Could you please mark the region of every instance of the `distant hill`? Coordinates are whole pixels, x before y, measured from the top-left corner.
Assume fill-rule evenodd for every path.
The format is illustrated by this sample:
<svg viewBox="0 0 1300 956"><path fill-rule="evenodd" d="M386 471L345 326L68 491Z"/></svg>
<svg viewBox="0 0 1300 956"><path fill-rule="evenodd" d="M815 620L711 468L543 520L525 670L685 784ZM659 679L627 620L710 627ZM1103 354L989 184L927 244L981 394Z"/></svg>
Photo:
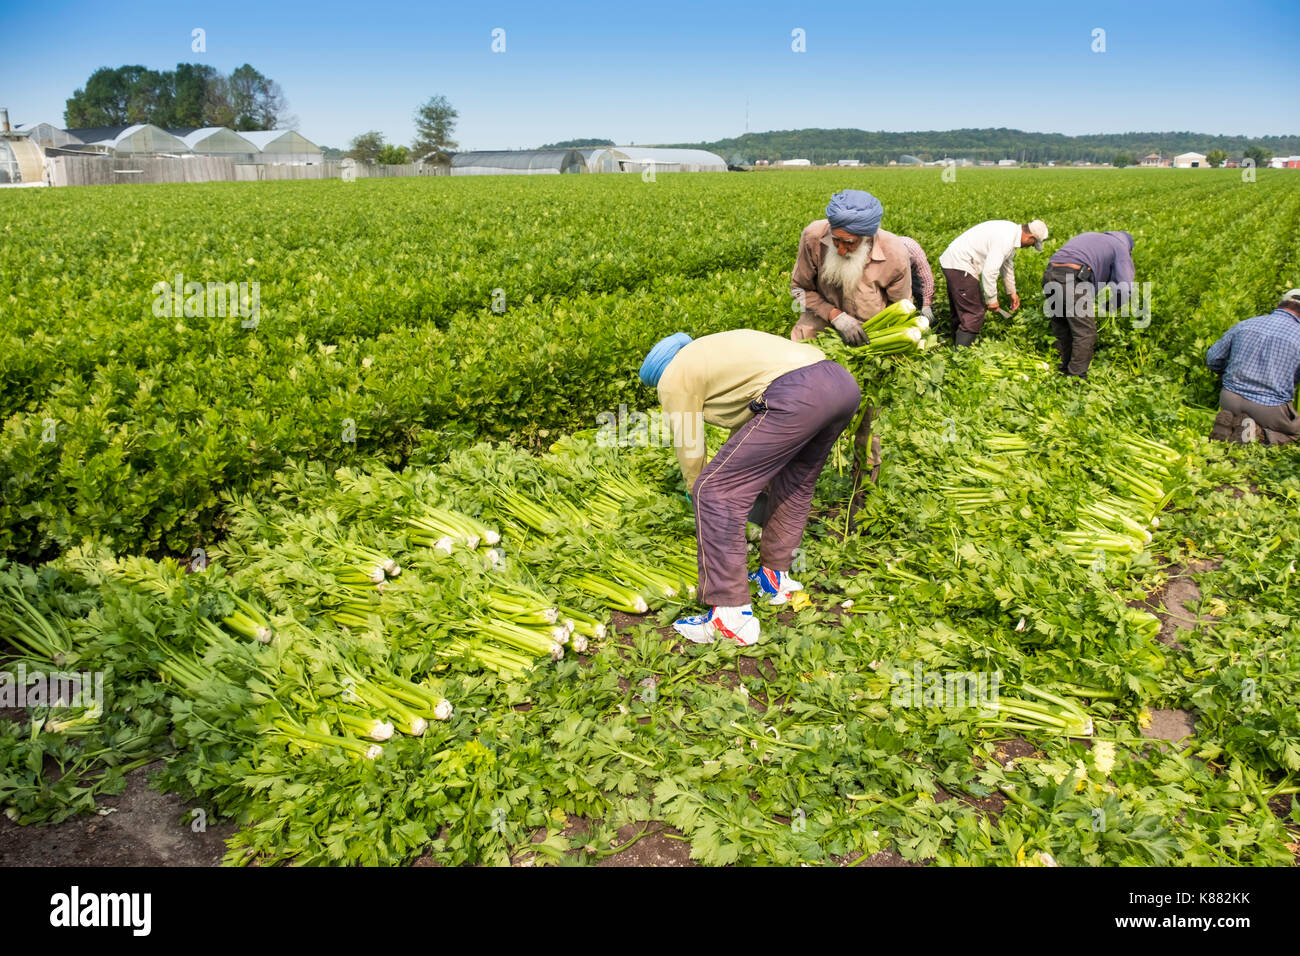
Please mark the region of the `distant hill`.
<svg viewBox="0 0 1300 956"><path fill-rule="evenodd" d="M610 147L616 145L612 140L591 138L593 139L576 139L547 144L538 148L543 149L558 149L581 148Z"/></svg>
<svg viewBox="0 0 1300 956"><path fill-rule="evenodd" d="M658 144L668 146L708 149L732 163L750 164L759 159L772 160L806 158L816 164L834 163L840 159L856 159L865 163L886 164L906 153L926 161L948 158L967 158L973 161L1011 159L1027 162L1069 161L1110 162L1121 152L1139 158L1154 152L1167 157L1190 151L1206 153L1215 148L1224 150L1231 157L1240 157L1248 146L1260 146L1276 155L1300 155L1300 136L1272 136L1255 138L1180 132L1142 132L1073 136L1006 129L964 129L945 131L894 132L814 128L756 133L710 142Z"/></svg>

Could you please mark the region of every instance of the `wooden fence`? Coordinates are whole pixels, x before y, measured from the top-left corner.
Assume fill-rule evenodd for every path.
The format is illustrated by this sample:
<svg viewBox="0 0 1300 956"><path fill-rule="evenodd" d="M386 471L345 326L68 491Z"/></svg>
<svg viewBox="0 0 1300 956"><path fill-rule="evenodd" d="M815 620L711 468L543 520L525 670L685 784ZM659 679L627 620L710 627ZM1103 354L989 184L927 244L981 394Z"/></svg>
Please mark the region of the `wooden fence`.
<svg viewBox="0 0 1300 956"><path fill-rule="evenodd" d="M154 157L127 159L98 156L60 156L47 157L50 184L56 186L103 185L122 183L156 183L234 181L269 181L344 178L344 163L334 160L308 165L236 164L229 159L197 156L180 159ZM356 179L448 175L448 167L406 165L375 165L355 164L351 169Z"/></svg>

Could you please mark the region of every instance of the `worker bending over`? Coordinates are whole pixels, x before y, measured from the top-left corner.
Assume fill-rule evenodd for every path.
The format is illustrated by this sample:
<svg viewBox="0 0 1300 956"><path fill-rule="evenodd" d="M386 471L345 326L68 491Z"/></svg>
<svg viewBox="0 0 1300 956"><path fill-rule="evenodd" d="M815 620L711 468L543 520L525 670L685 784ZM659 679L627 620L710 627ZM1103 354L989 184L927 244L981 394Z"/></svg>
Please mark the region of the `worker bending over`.
<svg viewBox="0 0 1300 956"><path fill-rule="evenodd" d="M935 287L933 272L922 248L918 242L910 237L901 235L897 237L907 252L910 265L910 280L912 301L918 308L923 316L933 325L934 321L933 306Z"/></svg>
<svg viewBox="0 0 1300 956"><path fill-rule="evenodd" d="M810 344L793 342L762 332L740 328L695 339L681 332L657 342L638 371L643 384L657 388L663 410L672 427L676 453L695 510L699 576L698 598L709 612L680 619L673 625L680 635L696 643L711 643L720 635L745 646L757 642L760 629L751 607L750 582L756 583L772 603L782 603L803 586L789 576L792 559L802 540L818 477L838 436L852 419L860 402L860 389L850 373ZM768 513L761 540L759 570L747 576L746 518L764 488L769 494ZM707 465L703 422L734 430L730 438Z"/></svg>
<svg viewBox="0 0 1300 956"><path fill-rule="evenodd" d="M999 274L1010 299L1012 313L1021 307L1014 276L1014 260L1017 249L1032 245L1040 252L1048 235L1047 226L1039 219L1022 225L1008 220L992 220L972 227L952 241L939 259L947 285L950 307L955 326L955 343L959 348L972 345L983 326L986 311L1001 312L997 288Z"/></svg>
<svg viewBox="0 0 1300 956"><path fill-rule="evenodd" d="M1134 243L1132 234L1122 231L1086 232L1071 238L1053 254L1043 276L1044 310L1050 320L1060 361L1059 372L1076 379L1085 379L1094 351L1097 334L1095 312L1097 295L1104 289L1111 288L1111 305L1122 309L1128 302L1133 288L1135 268L1131 253Z"/></svg>

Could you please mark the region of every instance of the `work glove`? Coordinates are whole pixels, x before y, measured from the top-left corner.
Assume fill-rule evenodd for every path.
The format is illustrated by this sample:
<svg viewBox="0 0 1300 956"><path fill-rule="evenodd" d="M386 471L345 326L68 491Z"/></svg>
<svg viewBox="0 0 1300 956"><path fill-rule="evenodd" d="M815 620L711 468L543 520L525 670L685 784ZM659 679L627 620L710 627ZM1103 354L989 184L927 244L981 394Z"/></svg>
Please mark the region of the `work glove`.
<svg viewBox="0 0 1300 956"><path fill-rule="evenodd" d="M846 313L842 313L831 320L831 325L841 336L845 343L851 346L860 346L868 344L869 339L863 330L860 321Z"/></svg>
<svg viewBox="0 0 1300 956"><path fill-rule="evenodd" d="M931 306L925 306L921 309L921 313L932 325L934 322L934 315Z"/></svg>

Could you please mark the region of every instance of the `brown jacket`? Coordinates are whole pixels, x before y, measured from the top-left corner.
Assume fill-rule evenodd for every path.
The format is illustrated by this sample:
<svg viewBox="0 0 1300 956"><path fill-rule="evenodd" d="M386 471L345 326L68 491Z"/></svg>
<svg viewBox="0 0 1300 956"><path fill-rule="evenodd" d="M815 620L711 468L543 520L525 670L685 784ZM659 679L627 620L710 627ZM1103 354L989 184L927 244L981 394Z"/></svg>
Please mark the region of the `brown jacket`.
<svg viewBox="0 0 1300 956"><path fill-rule="evenodd" d="M846 311L862 321L870 318L890 304L910 297L912 293L909 254L897 236L882 229L875 234L869 261L863 271L852 309L845 308L841 291L832 285L819 282L819 270L825 256L839 254L824 242L832 229L827 219L822 219L809 224L801 234L797 260L791 276L791 294L797 296L802 289L806 314L800 322L823 328L828 324L833 309Z"/></svg>

